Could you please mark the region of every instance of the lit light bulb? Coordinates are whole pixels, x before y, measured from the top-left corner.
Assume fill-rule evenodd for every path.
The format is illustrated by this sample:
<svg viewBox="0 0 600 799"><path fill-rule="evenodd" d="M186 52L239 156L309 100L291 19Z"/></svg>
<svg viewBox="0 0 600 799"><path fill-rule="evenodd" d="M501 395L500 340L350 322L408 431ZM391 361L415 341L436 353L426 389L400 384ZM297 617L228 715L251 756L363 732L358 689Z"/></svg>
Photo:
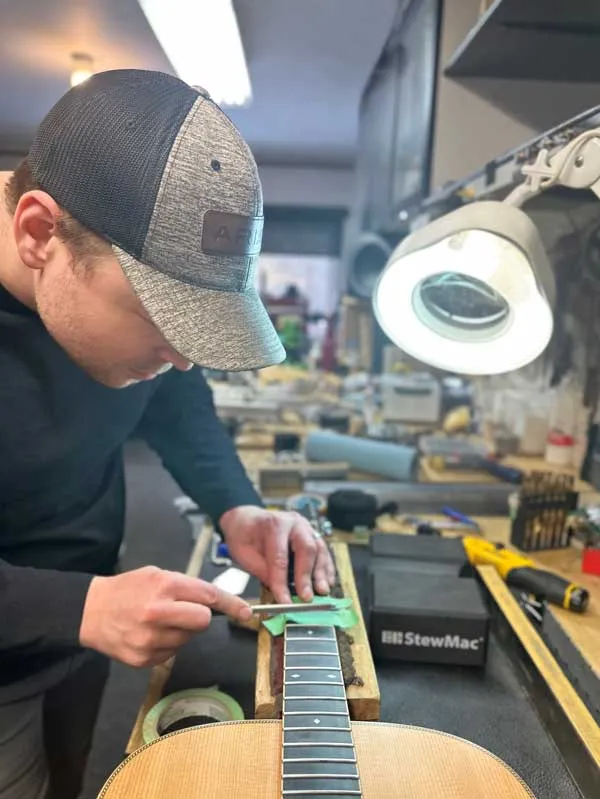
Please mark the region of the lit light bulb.
<svg viewBox="0 0 600 799"><path fill-rule="evenodd" d="M79 53L74 53L72 56L72 68L70 78L70 84L72 88L82 83L93 75L93 60L90 55Z"/></svg>

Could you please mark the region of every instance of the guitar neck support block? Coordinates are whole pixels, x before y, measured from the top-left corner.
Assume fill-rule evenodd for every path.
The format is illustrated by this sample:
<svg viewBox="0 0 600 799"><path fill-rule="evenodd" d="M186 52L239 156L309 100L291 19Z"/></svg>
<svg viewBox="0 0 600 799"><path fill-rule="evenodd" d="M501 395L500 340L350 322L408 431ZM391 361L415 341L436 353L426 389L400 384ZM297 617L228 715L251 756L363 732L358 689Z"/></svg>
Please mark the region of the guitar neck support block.
<svg viewBox="0 0 600 799"><path fill-rule="evenodd" d="M355 626L346 631L340 630L338 636L339 652L346 684L346 693L351 719L363 721L378 721L380 713L380 693L366 627L354 578L348 547L345 543L333 541L330 547L336 563L338 580L338 588L343 596L351 597L359 619ZM274 639L262 624L258 636L256 688L255 693L255 719L278 719L280 712L281 694L276 691L282 676L274 673L282 666L282 659L278 654L281 650L281 642ZM263 587L261 602L265 603L273 601L271 593Z"/></svg>

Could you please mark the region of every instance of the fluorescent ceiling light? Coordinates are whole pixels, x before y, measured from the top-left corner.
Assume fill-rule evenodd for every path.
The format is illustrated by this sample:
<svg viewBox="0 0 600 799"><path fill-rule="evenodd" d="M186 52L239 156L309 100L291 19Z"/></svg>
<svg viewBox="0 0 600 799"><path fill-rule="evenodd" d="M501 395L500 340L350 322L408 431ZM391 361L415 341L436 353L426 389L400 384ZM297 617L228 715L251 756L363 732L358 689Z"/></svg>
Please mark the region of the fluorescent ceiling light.
<svg viewBox="0 0 600 799"><path fill-rule="evenodd" d="M73 53L71 57L72 66L71 68L70 83L71 87L75 87L91 77L94 70L93 59L89 55L82 53Z"/></svg>
<svg viewBox="0 0 600 799"><path fill-rule="evenodd" d="M137 0L159 43L177 75L189 85L199 86L207 90L214 101L221 106L245 106L250 103L252 95L249 75L236 16L231 0Z"/></svg>

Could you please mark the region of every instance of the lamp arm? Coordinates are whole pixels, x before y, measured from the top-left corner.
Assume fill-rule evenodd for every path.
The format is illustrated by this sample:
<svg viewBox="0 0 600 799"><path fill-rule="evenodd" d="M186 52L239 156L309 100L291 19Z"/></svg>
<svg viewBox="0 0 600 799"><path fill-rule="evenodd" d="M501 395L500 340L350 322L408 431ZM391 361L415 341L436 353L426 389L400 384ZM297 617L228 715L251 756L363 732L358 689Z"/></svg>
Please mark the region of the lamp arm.
<svg viewBox="0 0 600 799"><path fill-rule="evenodd" d="M539 151L534 162L523 166L521 171L525 178L523 183L519 185L505 198L504 202L519 207L525 202L545 190L555 185L576 189L590 189L600 198L600 127L583 133L551 155L548 149L544 148Z"/></svg>

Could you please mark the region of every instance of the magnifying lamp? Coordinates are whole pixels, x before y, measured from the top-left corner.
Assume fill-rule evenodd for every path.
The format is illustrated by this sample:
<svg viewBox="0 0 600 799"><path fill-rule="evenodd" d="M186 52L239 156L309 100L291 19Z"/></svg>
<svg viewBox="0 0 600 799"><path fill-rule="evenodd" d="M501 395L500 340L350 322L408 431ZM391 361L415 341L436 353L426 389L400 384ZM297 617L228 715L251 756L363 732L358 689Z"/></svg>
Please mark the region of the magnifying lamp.
<svg viewBox="0 0 600 799"><path fill-rule="evenodd" d="M411 233L395 248L377 281L372 299L375 316L383 331L399 348L420 361L443 370L462 374L483 375L499 374L520 368L535 360L545 349L551 338L556 288L552 269L535 224L520 207L528 200L552 186L560 185L576 189L590 189L600 198L600 128L583 133L552 154L546 149L540 150L534 163L523 167L524 182L518 186L502 201L482 201L463 206Z"/></svg>

